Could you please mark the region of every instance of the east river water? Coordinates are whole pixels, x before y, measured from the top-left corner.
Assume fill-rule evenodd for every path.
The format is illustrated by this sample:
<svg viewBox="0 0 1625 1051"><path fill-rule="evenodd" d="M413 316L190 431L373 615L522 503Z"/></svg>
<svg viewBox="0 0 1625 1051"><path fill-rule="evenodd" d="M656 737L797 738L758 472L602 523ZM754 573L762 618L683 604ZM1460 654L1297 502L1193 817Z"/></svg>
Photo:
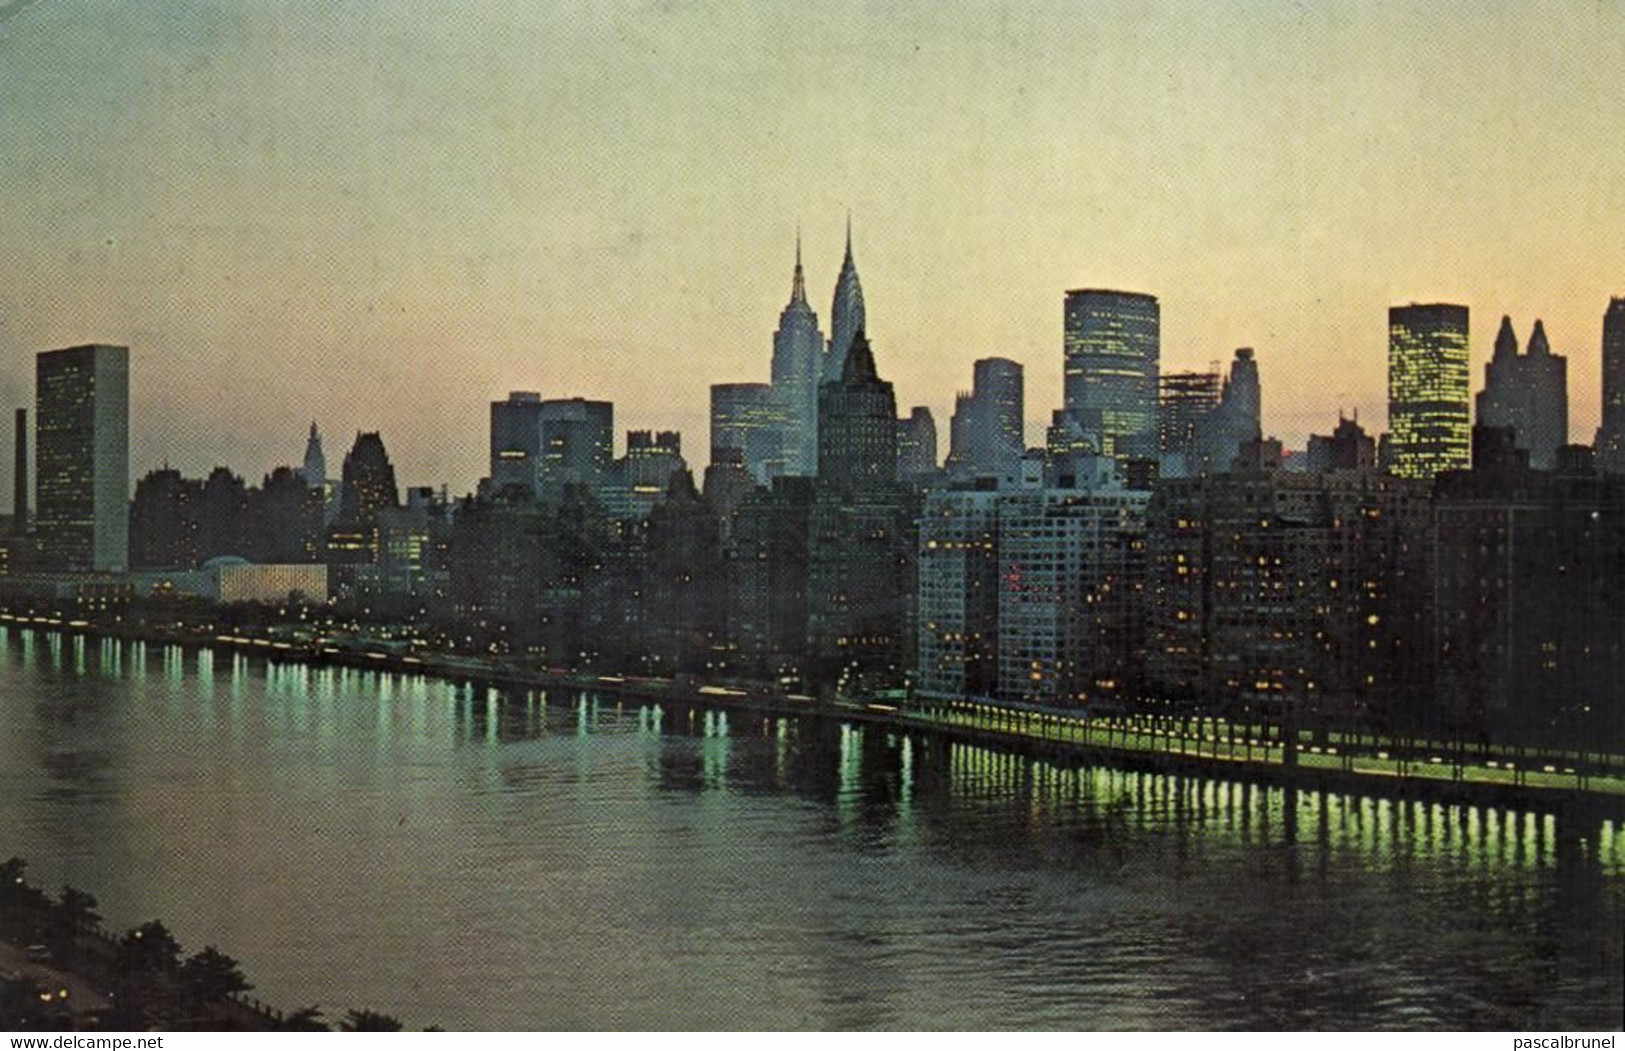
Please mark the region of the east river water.
<svg viewBox="0 0 1625 1051"><path fill-rule="evenodd" d="M90 889L114 928L162 917L190 951L212 943L239 960L261 999L289 1008L319 1003L332 1019L357 1006L444 1028L1619 1028L1625 999L1625 836L1612 824L1571 825L1545 815L1336 796L1101 768L1075 770L828 719L779 720L674 705L663 711L584 695L527 693L11 629L0 629L0 854L27 857L35 883Z"/></svg>

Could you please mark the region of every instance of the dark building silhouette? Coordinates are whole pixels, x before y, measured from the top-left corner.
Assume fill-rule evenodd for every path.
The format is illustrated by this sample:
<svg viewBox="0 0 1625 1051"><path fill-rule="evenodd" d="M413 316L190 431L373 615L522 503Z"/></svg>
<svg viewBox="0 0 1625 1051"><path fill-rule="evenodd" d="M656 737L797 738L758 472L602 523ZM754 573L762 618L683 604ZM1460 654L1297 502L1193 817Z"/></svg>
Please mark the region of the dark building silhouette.
<svg viewBox="0 0 1625 1051"><path fill-rule="evenodd" d="M755 383L713 384L710 389L710 426L711 460L715 461L722 449L737 449L741 453L744 466L759 484L765 484L770 477L784 472L785 460L781 451L787 420L771 385Z"/></svg>
<svg viewBox="0 0 1625 1051"><path fill-rule="evenodd" d="M1024 453L1024 379L1022 365L1008 359L990 358L975 361L972 391L958 394L950 428L950 449L946 466L950 475L958 478L999 477L1011 474Z"/></svg>
<svg viewBox="0 0 1625 1051"><path fill-rule="evenodd" d="M1469 461L1470 439L1468 307L1447 304L1413 304L1389 310L1388 426L1385 469L1402 477L1431 479L1442 471L1467 467Z"/></svg>
<svg viewBox="0 0 1625 1051"><path fill-rule="evenodd" d="M540 413L541 440L540 495L545 500L557 502L569 485L584 485L603 504L611 503L611 477L614 470L613 442L614 436L613 403L572 398L543 401Z"/></svg>
<svg viewBox="0 0 1625 1051"><path fill-rule="evenodd" d="M1184 477L1199 473L1206 466L1200 443L1200 427L1219 403L1222 379L1216 365L1210 371L1165 373L1160 378L1159 401L1158 446L1161 456L1163 477Z"/></svg>
<svg viewBox="0 0 1625 1051"><path fill-rule="evenodd" d="M1503 316L1492 359L1485 365L1485 384L1476 401L1477 423L1491 427L1509 427L1515 432L1517 445L1528 452L1532 466L1543 471L1555 468L1557 450L1568 442L1567 382L1567 359L1551 353L1541 320L1536 320L1526 354L1520 355L1509 317Z"/></svg>
<svg viewBox="0 0 1625 1051"><path fill-rule="evenodd" d="M679 431L636 430L627 432L626 456L617 464L621 485L620 500L612 503L612 509L618 517L633 521L642 521L653 508L667 497L673 474L688 470L682 454L682 439Z"/></svg>
<svg viewBox="0 0 1625 1051"><path fill-rule="evenodd" d="M322 528L324 521L323 487L309 485L309 472L288 466L279 466L264 477L259 489L250 489L247 494L247 514L248 558L256 562L279 564L319 562L322 554Z"/></svg>
<svg viewBox="0 0 1625 1051"><path fill-rule="evenodd" d="M815 484L811 478L785 476L775 479L770 489L757 490L742 503L735 519L728 553L729 563L728 635L737 647L740 664L749 672L771 678L798 680L805 674L809 635L808 597Z"/></svg>
<svg viewBox="0 0 1625 1051"><path fill-rule="evenodd" d="M1236 349L1229 373L1222 384L1217 405L1197 423L1197 443L1203 469L1211 471L1227 471L1245 444L1261 440L1261 388L1258 367L1252 348Z"/></svg>
<svg viewBox="0 0 1625 1051"><path fill-rule="evenodd" d="M1102 454L1118 457L1155 455L1157 440L1157 409L1160 360L1160 308L1154 295L1107 290L1081 289L1066 292L1064 304L1064 405Z"/></svg>
<svg viewBox="0 0 1625 1051"><path fill-rule="evenodd" d="M1337 470L1372 471L1378 467L1376 441L1359 425L1357 417L1351 419L1340 416L1338 424L1330 436L1311 435L1308 441L1306 460L1308 472L1319 474Z"/></svg>
<svg viewBox="0 0 1625 1051"><path fill-rule="evenodd" d="M812 510L809 576L809 631L815 678L847 688L860 683L897 683L912 664L910 613L914 597L913 496L896 481L897 460L896 411L892 385L878 378L871 347L861 328L854 336L839 379L821 385L819 397L819 470L817 496Z"/></svg>
<svg viewBox="0 0 1625 1051"><path fill-rule="evenodd" d="M1440 477L1433 508L1433 649L1440 716L1446 731L1471 739L1541 743L1613 751L1625 744L1625 711L1619 703L1619 683L1625 680L1625 606L1619 602L1619 582L1625 579L1625 478L1595 474L1575 450L1563 450L1564 471L1554 474L1531 469L1510 428L1475 427L1472 469Z"/></svg>
<svg viewBox="0 0 1625 1051"><path fill-rule="evenodd" d="M250 555L247 536L248 516L248 494L245 481L227 468L216 466L202 483L197 503L200 557L203 563L223 555L246 559Z"/></svg>
<svg viewBox="0 0 1625 1051"><path fill-rule="evenodd" d="M505 401L491 402L490 407L489 471L492 492L499 494L511 486L516 487L532 498L539 495L543 462L543 443L542 430L543 404L539 392L513 391Z"/></svg>
<svg viewBox="0 0 1625 1051"><path fill-rule="evenodd" d="M825 343L817 318L806 297L799 232L796 243L796 258L791 297L781 314L773 342L772 389L782 417L780 445L784 473L811 477L817 470L817 399L824 368Z"/></svg>
<svg viewBox="0 0 1625 1051"><path fill-rule="evenodd" d="M759 487L744 466L741 453L737 449L725 448L717 451L704 473L703 498L718 518L725 544L731 535L735 517L743 504Z"/></svg>
<svg viewBox="0 0 1625 1051"><path fill-rule="evenodd" d="M11 529L14 536L23 536L27 533L29 517L29 487L27 410L19 407L15 414L14 445L14 493Z"/></svg>
<svg viewBox="0 0 1625 1051"><path fill-rule="evenodd" d="M1427 484L1364 471L1306 474L1269 469L1265 458L1231 471L1159 483L1152 496L1147 525L1149 615L1146 668L1151 695L1209 710L1286 717L1410 719L1425 701Z"/></svg>
<svg viewBox="0 0 1625 1051"><path fill-rule="evenodd" d="M328 561L341 564L373 564L378 561L379 549L378 515L381 510L399 506L399 493L394 470L378 432L359 433L345 458L342 469L339 513L328 534Z"/></svg>
<svg viewBox="0 0 1625 1051"><path fill-rule="evenodd" d="M42 568L63 571L123 571L128 567L129 463L128 450L129 348L94 344L40 353L36 360L36 531Z"/></svg>
<svg viewBox="0 0 1625 1051"><path fill-rule="evenodd" d="M658 674L686 671L704 672L724 662L723 645L727 588L718 518L696 489L689 470L673 471L666 498L650 512L645 528L646 574L642 593L644 605L642 643L647 671Z"/></svg>
<svg viewBox="0 0 1625 1051"><path fill-rule="evenodd" d="M900 418L897 425L898 443L898 479L907 482L917 482L931 477L936 473L938 440L936 424L929 407L915 406L909 416Z"/></svg>
<svg viewBox="0 0 1625 1051"><path fill-rule="evenodd" d="M130 508L129 544L131 567L138 569L191 569L201 564L200 505L202 482L183 478L180 471L167 467L150 472L137 482Z"/></svg>
<svg viewBox="0 0 1625 1051"><path fill-rule="evenodd" d="M1625 297L1611 298L1603 320L1602 348L1602 398L1601 421L1595 440L1598 470L1625 475Z"/></svg>

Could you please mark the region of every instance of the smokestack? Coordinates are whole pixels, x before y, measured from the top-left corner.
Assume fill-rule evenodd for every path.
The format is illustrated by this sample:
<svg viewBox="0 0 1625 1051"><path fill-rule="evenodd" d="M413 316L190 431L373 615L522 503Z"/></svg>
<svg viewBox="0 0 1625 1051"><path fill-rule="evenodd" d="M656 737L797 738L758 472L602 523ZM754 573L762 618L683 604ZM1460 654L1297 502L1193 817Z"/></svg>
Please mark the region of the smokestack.
<svg viewBox="0 0 1625 1051"><path fill-rule="evenodd" d="M15 413L14 489L13 534L21 536L26 533L28 518L28 495L29 491L27 429L28 412L26 408L18 408Z"/></svg>

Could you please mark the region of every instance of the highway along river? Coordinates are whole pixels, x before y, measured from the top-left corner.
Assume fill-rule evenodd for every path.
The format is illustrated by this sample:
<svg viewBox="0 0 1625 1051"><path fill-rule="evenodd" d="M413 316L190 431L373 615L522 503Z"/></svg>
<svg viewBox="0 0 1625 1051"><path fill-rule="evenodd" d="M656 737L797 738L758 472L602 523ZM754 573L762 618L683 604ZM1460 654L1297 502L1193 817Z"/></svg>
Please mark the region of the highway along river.
<svg viewBox="0 0 1625 1051"><path fill-rule="evenodd" d="M384 673L306 666L0 627L0 855L27 857L34 883L90 889L114 928L162 917L190 951L213 943L239 960L261 999L289 1009L320 1003L331 1019L360 1006L447 1028L1057 1028L1618 1028L1625 999L1625 833L1609 822L1570 828L1549 815L1302 792L1101 767L1078 770L827 718L777 719L674 705L661 709L573 692L501 691Z"/></svg>

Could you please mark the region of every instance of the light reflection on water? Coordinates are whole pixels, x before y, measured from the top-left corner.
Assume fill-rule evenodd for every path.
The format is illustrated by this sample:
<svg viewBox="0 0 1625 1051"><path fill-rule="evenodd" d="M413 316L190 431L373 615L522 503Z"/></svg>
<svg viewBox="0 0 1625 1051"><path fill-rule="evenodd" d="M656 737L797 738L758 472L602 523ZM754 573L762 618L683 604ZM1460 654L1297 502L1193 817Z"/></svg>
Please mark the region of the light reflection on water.
<svg viewBox="0 0 1625 1051"><path fill-rule="evenodd" d="M1614 825L1570 828L1548 815L1321 794L1101 768L1074 769L872 728L540 691L513 693L404 677L16 631L0 628L0 851L29 857L37 881L91 888L119 927L161 915L192 949L215 943L240 959L262 998L288 1006L369 1007L448 1027L1297 1027L1606 1028L1620 1024L1625 838Z"/></svg>

